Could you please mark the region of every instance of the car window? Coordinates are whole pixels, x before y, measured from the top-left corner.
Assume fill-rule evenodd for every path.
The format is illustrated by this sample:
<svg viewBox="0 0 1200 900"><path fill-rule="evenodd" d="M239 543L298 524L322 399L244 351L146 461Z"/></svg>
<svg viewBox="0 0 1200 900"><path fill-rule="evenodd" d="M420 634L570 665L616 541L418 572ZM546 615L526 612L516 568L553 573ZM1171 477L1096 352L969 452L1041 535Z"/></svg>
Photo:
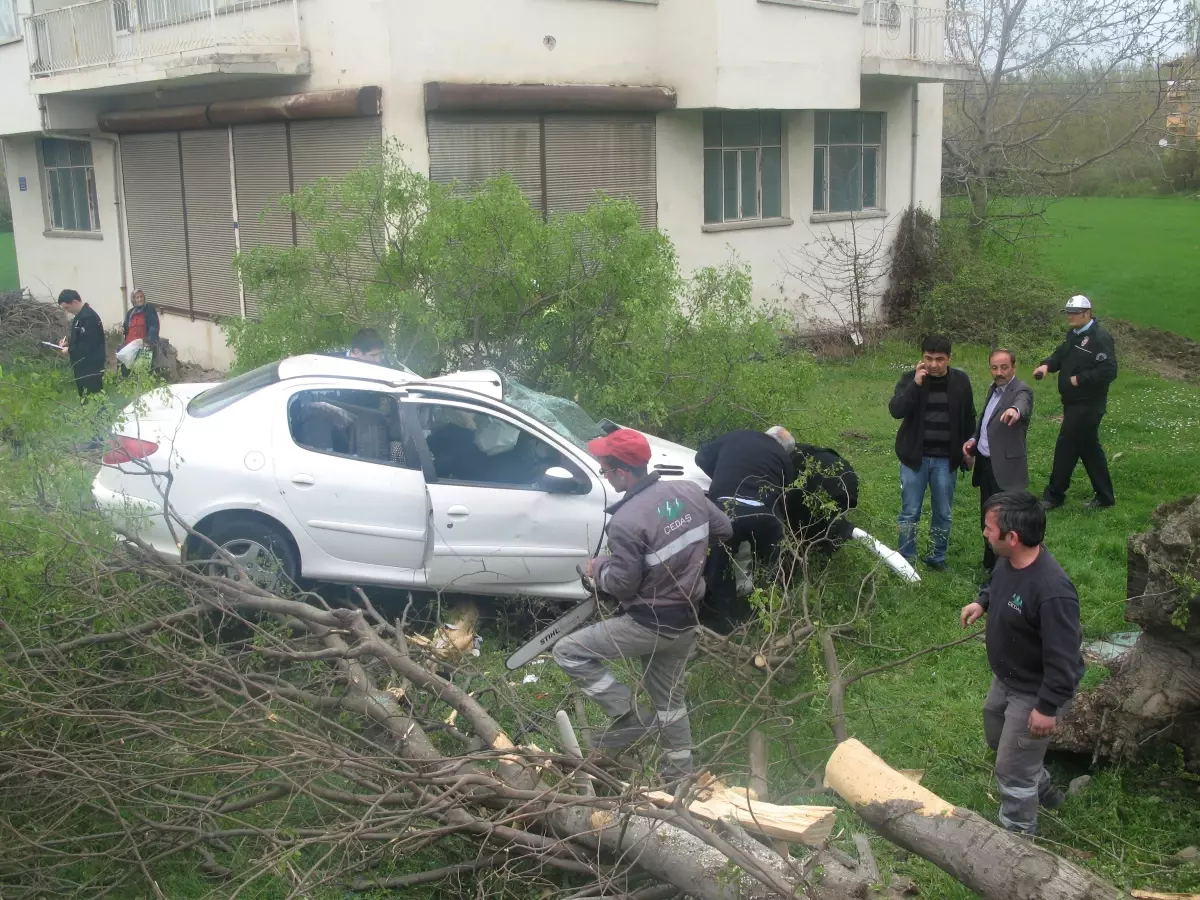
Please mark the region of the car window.
<svg viewBox="0 0 1200 900"><path fill-rule="evenodd" d="M460 406L427 403L418 405L418 415L438 480L517 488L546 489L545 472L552 467L565 467L583 484L589 481L578 466L547 441L500 417Z"/></svg>
<svg viewBox="0 0 1200 900"><path fill-rule="evenodd" d="M290 435L297 445L314 452L347 457L369 462L411 468L420 468L415 454L406 450L396 398L389 393L355 389L315 389L299 391L290 398L288 406L288 420Z"/></svg>
<svg viewBox="0 0 1200 900"><path fill-rule="evenodd" d="M199 394L190 401L187 407L188 415L199 418L209 416L229 406L239 400L265 387L279 382L278 363L269 363L219 384Z"/></svg>

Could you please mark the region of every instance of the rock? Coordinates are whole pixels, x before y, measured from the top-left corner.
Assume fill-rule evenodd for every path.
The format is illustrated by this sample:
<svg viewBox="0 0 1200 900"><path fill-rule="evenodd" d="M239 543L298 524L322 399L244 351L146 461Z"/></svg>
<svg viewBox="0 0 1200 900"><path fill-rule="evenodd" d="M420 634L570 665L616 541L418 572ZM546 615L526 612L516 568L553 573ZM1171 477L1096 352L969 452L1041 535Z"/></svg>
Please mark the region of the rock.
<svg viewBox="0 0 1200 900"><path fill-rule="evenodd" d="M1092 778L1090 775L1083 775L1071 780L1069 784L1067 792L1069 796L1075 796L1083 792L1091 782Z"/></svg>
<svg viewBox="0 0 1200 900"><path fill-rule="evenodd" d="M861 431L851 430L841 432L841 437L849 439L864 441L869 441L870 439L869 435Z"/></svg>
<svg viewBox="0 0 1200 900"><path fill-rule="evenodd" d="M1175 858L1185 863L1194 863L1200 860L1200 849L1196 846L1190 846L1181 850L1175 854Z"/></svg>
<svg viewBox="0 0 1200 900"><path fill-rule="evenodd" d="M890 889L894 892L909 895L916 895L920 892L915 882L911 878L895 875L891 878Z"/></svg>

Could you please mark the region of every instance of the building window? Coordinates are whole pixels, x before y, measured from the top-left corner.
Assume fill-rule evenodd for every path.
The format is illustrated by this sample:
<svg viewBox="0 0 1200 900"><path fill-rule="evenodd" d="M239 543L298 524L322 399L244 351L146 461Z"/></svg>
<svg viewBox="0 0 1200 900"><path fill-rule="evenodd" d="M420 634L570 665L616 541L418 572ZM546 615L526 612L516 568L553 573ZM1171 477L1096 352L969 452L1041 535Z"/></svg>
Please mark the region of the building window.
<svg viewBox="0 0 1200 900"><path fill-rule="evenodd" d="M20 39L22 35L17 10L17 0L0 0L0 44Z"/></svg>
<svg viewBox="0 0 1200 900"><path fill-rule="evenodd" d="M46 138L41 140L41 147L48 218L51 231L97 232L100 228L91 142Z"/></svg>
<svg viewBox="0 0 1200 900"><path fill-rule="evenodd" d="M704 147L704 216L706 224L777 218L782 217L782 134L781 113L772 111L705 112L703 125Z"/></svg>
<svg viewBox="0 0 1200 900"><path fill-rule="evenodd" d="M882 183L884 115L880 113L852 111L818 111L815 115L813 204L814 212L854 212L883 208Z"/></svg>

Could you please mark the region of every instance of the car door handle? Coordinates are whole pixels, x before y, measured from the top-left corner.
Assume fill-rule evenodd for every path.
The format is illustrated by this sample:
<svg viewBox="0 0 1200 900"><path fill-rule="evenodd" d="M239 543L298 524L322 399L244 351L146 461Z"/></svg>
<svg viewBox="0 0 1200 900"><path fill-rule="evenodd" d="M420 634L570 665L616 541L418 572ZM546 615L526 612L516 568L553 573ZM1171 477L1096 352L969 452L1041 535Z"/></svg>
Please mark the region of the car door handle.
<svg viewBox="0 0 1200 900"><path fill-rule="evenodd" d="M469 516L469 510L466 506L460 505L453 505L447 511L447 516L460 518Z"/></svg>
<svg viewBox="0 0 1200 900"><path fill-rule="evenodd" d="M315 485L315 479L313 476L305 474L296 474L291 477L291 482L297 485L308 486Z"/></svg>

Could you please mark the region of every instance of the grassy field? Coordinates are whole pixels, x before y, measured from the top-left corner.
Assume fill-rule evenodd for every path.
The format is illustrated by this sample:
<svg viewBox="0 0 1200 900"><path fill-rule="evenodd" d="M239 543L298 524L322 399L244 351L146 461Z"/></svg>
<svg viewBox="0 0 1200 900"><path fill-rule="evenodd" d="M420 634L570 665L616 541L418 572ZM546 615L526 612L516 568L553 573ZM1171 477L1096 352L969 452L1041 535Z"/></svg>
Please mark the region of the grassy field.
<svg viewBox="0 0 1200 900"><path fill-rule="evenodd" d="M1200 202L1187 199L1066 198L1051 205L1046 215L1053 238L1041 244L1047 264L1068 291L1086 293L1093 301L1101 318L1106 315L1168 330L1200 341Z"/></svg>
<svg viewBox="0 0 1200 900"><path fill-rule="evenodd" d="M1200 390L1126 368L1114 388L1102 434L1111 462L1119 506L1098 514L1082 509L1092 493L1080 468L1064 508L1051 514L1047 544L1072 577L1080 591L1084 629L1088 640L1130 627L1123 620L1127 536L1144 530L1156 505L1196 490L1195 473L1200 466ZM847 712L850 732L895 766L926 769L925 785L953 802L993 818L998 803L991 772L992 757L983 740L979 709L991 677L982 643L971 642L856 683L850 690ZM1085 772L1094 778L1088 789L1056 812L1041 816L1042 843L1122 884L1166 890L1200 890L1200 869L1170 867L1167 858L1197 839L1200 778L1185 774L1179 754L1166 749L1135 765L1089 765L1087 758L1053 757L1050 767L1061 784ZM802 440L839 448L863 477L861 507L855 521L894 547L899 496L897 464L893 449L896 424L885 410L896 380L918 358L911 349L892 344L861 360L821 365L819 385L800 404L789 425ZM762 684L753 678L740 681L717 663L693 665L690 693L700 760L737 780L747 761L744 736L756 722L772 736L771 786L793 802L830 803L830 796L811 793L832 747L826 705L818 700L756 713L750 702ZM949 570L943 574L922 570L923 583L911 586L881 577L877 607L841 648L843 670L853 673L962 636L958 610L973 598L982 575L977 492L963 475L956 495ZM1049 471L1060 409L1053 383L1035 385L1035 417L1030 432L1032 488L1040 492ZM886 842L873 841L885 865L921 883L923 896L964 900L975 895L921 859L896 854ZM870 559L856 547L840 552L829 570L833 585L822 619L839 622ZM569 686L553 665L545 665L536 684L515 686L521 702L549 716L566 701ZM779 702L821 687L825 676L814 654L800 664L802 675L776 683L772 692ZM978 394L986 387L985 350L969 347L953 360L971 374ZM842 813L843 834L863 828L850 813ZM1090 670L1087 684L1101 680L1104 669ZM1019 360L1024 375L1031 361Z"/></svg>
<svg viewBox="0 0 1200 900"><path fill-rule="evenodd" d="M11 232L0 232L0 291L6 291L13 290L19 287L14 236Z"/></svg>
<svg viewBox="0 0 1200 900"><path fill-rule="evenodd" d="M1200 388L1163 380L1124 358L1102 433L1116 485L1118 507L1090 515L1081 507L1092 494L1080 470L1065 507L1051 514L1047 544L1079 586L1085 632L1089 639L1127 628L1122 620L1127 536L1145 529L1155 506L1195 490L1200 452ZM1087 758L1055 757L1049 763L1058 783L1089 772L1093 783L1058 811L1041 815L1043 844L1124 886L1200 892L1200 867L1170 865L1171 857L1199 834L1200 778L1184 773L1180 755L1167 747L1134 764L1089 766ZM991 679L982 643L972 641L855 683L847 697L848 730L896 767L925 769L925 784L951 802L993 818L998 804L978 709ZM771 736L770 788L784 802L837 803L831 795L817 792L823 765L833 747L820 658L811 653L765 688L761 676L731 671L722 661L700 660L692 665L689 695L699 762L737 783L745 776L747 732L757 725ZM893 546L899 495L893 444L896 424L885 410L896 380L917 359L913 348L891 343L858 360L821 363L816 385L798 400L787 423L802 440L840 448L862 476L861 508L854 520ZM873 608L838 645L843 671L852 674L961 637L957 612L973 598L981 576L977 494L965 476L959 482L948 572L922 571L923 583L911 586L881 575ZM570 707L571 685L552 662L528 669L539 681L527 684L503 671L503 635L489 629L479 664L500 691L492 707L507 728L533 720L543 731L527 737L545 748L556 745L553 711ZM827 569L829 591L808 597L822 623L846 621L860 595L856 589L873 562L861 548L848 546ZM876 838L873 842L883 870L913 877L925 897L965 900L975 895L931 865ZM1035 412L1030 434L1032 486L1039 491L1049 469L1059 409L1053 384L1035 385ZM199 900L217 888L189 858L154 873L166 896ZM953 362L970 372L980 396L986 385L986 351L961 347ZM290 897L292 887L284 877L269 877L247 886L238 896L260 898ZM835 834L838 846L850 851L849 834L866 828L844 809ZM445 885L407 891L406 898L466 896ZM396 859L397 870L436 867L434 859ZM343 891L324 887L308 894L319 899L347 896ZM70 384L60 377L62 396L70 400ZM1089 685L1103 677L1103 669L1091 670ZM1020 359L1018 369L1027 374L1032 360ZM429 714L439 718L448 711L435 705ZM605 720L593 709L593 726Z"/></svg>

